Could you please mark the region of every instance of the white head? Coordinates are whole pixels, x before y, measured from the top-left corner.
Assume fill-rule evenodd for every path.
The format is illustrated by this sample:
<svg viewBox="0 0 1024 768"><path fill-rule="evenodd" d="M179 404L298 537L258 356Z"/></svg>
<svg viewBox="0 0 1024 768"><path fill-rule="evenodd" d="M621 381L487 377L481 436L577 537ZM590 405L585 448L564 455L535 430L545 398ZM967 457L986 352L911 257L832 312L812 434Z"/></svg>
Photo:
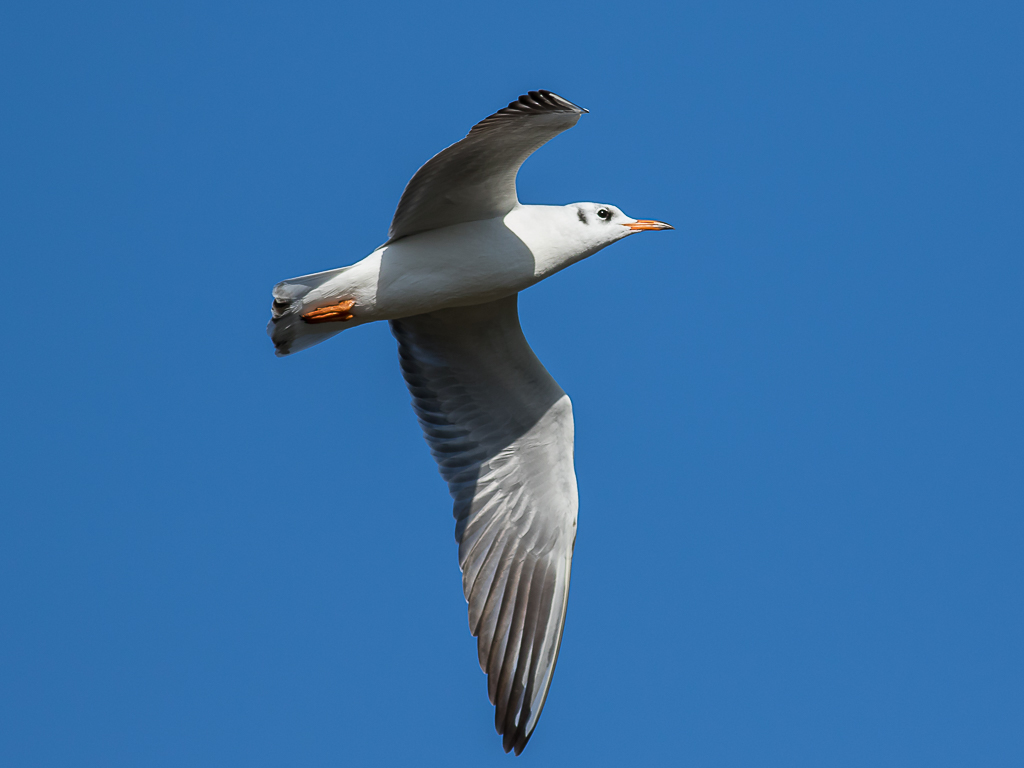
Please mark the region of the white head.
<svg viewBox="0 0 1024 768"><path fill-rule="evenodd" d="M574 225L575 234L595 251L636 232L674 229L669 225L660 221L634 219L627 216L618 208L612 205L587 202L569 204L565 207L575 220Z"/></svg>
<svg viewBox="0 0 1024 768"><path fill-rule="evenodd" d="M516 207L502 220L531 251L534 261L534 273L538 276L550 274L590 256L624 237L641 231L673 229L670 225L658 221L633 219L624 214L620 209L612 205L587 202L582 202L561 206L528 205Z"/></svg>

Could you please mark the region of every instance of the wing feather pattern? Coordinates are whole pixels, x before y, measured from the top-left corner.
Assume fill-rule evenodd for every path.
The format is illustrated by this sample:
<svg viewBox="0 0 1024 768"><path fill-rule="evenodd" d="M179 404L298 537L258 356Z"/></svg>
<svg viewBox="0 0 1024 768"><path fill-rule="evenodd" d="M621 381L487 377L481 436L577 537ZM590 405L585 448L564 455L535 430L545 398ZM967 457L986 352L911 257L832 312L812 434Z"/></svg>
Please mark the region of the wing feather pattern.
<svg viewBox="0 0 1024 768"><path fill-rule="evenodd" d="M586 110L546 90L531 91L474 126L466 137L437 154L421 167L408 183L401 198L389 230L389 242L419 232L465 222L481 220L506 215L518 202L515 180L520 166L535 151L553 137L573 126Z"/></svg>
<svg viewBox="0 0 1024 768"><path fill-rule="evenodd" d="M529 348L518 321L516 295L489 304L443 310L391 322L403 370L423 432L454 500L455 531L471 632L478 640L478 660L488 679L488 695L495 708L495 725L506 751L521 752L530 738L546 699L557 657L565 618L577 509L571 402Z"/></svg>

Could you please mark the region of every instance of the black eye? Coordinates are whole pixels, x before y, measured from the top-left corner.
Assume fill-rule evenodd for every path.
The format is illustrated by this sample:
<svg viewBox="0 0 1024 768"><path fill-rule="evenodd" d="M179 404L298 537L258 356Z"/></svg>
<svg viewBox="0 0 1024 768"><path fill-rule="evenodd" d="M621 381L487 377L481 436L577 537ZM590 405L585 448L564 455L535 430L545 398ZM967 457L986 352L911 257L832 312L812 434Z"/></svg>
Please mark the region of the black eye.
<svg viewBox="0 0 1024 768"><path fill-rule="evenodd" d="M596 214L600 219L605 220L609 220L612 214L608 209L602 208L597 211Z"/></svg>

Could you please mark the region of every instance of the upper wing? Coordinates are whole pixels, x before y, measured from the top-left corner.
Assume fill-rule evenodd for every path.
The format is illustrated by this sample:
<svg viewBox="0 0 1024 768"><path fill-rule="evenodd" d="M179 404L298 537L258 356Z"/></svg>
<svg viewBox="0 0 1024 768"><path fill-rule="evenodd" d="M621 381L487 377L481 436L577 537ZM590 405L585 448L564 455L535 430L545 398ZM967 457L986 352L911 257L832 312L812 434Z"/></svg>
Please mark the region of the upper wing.
<svg viewBox="0 0 1024 768"><path fill-rule="evenodd" d="M517 295L486 304L443 310L390 322L398 342L402 368L425 436L454 499L455 530L472 635L478 637L478 661L488 676L488 695L496 707L495 724L506 751L522 752L537 722L550 685L564 625L578 502L573 460L573 425L570 401L530 349L522 333L517 314Z"/></svg>
<svg viewBox="0 0 1024 768"><path fill-rule="evenodd" d="M436 155L420 168L407 185L398 206L389 230L389 240L454 224L503 216L517 204L515 180L519 168L528 156L556 135L575 125L584 109L548 91L531 91L474 126L466 137Z"/></svg>

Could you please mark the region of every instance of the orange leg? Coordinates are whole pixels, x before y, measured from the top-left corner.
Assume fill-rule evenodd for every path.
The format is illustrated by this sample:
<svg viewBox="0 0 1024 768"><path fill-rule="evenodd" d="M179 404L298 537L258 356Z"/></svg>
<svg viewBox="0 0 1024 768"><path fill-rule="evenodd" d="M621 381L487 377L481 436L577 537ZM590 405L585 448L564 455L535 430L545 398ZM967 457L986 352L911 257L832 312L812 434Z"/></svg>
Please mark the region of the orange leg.
<svg viewBox="0 0 1024 768"><path fill-rule="evenodd" d="M301 315L302 321L313 324L337 321L347 321L352 319L353 315L351 311L355 304L355 300L346 300L333 305L325 306Z"/></svg>

